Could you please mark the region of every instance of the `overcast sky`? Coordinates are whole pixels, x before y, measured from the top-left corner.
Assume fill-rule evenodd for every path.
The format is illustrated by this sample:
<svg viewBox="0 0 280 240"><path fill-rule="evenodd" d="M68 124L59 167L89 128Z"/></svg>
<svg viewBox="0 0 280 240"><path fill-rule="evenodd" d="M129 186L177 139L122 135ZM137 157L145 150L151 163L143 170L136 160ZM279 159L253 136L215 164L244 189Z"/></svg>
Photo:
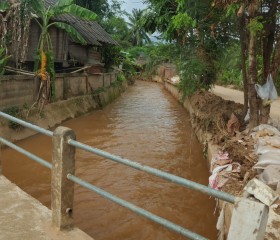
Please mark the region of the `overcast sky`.
<svg viewBox="0 0 280 240"><path fill-rule="evenodd" d="M124 2L122 6L123 9L129 13L131 13L132 9L136 8L137 9L141 9L145 8L145 6L142 2L141 0L121 0Z"/></svg>

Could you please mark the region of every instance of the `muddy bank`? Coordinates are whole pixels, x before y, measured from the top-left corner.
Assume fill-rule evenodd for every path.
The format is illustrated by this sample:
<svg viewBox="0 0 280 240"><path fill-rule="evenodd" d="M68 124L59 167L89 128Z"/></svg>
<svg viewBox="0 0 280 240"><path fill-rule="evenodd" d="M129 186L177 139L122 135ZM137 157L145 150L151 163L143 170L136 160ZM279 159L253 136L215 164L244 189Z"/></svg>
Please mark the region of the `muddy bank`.
<svg viewBox="0 0 280 240"><path fill-rule="evenodd" d="M28 107L24 107L19 109L20 113L16 116L29 122L46 129L52 128L62 123L63 121L77 117L92 111L100 109L110 103L124 92L127 87L127 81L121 83L117 83L110 86L102 89L98 92L94 94L79 96L56 102L46 105L40 114L37 109L32 109L27 116L28 111ZM0 121L0 135L4 138L10 141L16 141L21 140L36 134L36 132L26 128L16 125L5 119L1 118Z"/></svg>
<svg viewBox="0 0 280 240"><path fill-rule="evenodd" d="M229 173L218 175L217 183L223 183L215 188L232 194L236 196L242 196L244 192L243 190L247 183L257 175L257 171L252 168L257 162L257 157L254 150L254 141L251 136L238 125L236 119L231 116L233 112L237 117L242 111L242 105L234 102L225 100L207 91L199 91L190 96L183 101L182 95L176 86L168 81L164 81L165 88L178 100L179 100L190 113L193 128L199 140L204 146L204 154L208 162L209 169L213 170L219 160L221 163L217 165L231 164L233 166L238 166L238 170L234 170ZM278 239L279 229L275 227L275 223L279 224L279 208L276 202L276 208L270 208L265 239ZM224 225L223 233L227 236L231 220L234 205L218 200L219 208L224 210ZM215 161L218 154L222 157L216 162Z"/></svg>

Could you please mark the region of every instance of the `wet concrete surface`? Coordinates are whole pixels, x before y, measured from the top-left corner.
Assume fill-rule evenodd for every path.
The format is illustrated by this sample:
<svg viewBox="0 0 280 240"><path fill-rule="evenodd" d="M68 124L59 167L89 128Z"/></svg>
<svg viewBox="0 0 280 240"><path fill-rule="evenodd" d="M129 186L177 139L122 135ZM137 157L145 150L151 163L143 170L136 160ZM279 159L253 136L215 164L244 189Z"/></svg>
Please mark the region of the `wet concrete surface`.
<svg viewBox="0 0 280 240"><path fill-rule="evenodd" d="M51 226L51 212L48 208L44 206L38 201L24 192L18 187L3 176L0 176L0 191L1 195L0 200L0 240L78 240L92 240L92 238L77 228L69 232L65 232L59 231Z"/></svg>

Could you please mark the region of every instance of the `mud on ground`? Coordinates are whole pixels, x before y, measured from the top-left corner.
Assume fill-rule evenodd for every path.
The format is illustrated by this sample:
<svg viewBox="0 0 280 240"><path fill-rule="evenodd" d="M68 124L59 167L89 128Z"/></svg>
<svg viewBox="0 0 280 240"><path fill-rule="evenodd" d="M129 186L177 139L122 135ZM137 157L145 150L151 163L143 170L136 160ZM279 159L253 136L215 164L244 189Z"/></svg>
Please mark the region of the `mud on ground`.
<svg viewBox="0 0 280 240"><path fill-rule="evenodd" d="M235 102L226 100L207 91L200 90L189 97L190 102L193 108L196 112L193 114L192 119L196 126L211 134L211 141L215 144L219 145L223 152L228 152L230 161L239 163L241 166L240 172L231 173L229 179L221 189L223 191L236 195L241 195L243 188L247 182L256 176L256 172L252 168L258 159L254 154L254 141L248 134L245 129L245 126L241 126L238 120L242 113L243 109L243 105ZM235 123L232 125L229 123Z"/></svg>

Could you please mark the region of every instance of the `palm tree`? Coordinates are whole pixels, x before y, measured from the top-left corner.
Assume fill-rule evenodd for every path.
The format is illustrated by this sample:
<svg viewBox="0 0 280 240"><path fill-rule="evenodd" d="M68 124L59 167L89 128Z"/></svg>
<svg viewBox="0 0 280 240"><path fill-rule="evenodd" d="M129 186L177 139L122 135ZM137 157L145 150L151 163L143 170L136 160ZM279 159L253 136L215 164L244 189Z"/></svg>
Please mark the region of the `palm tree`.
<svg viewBox="0 0 280 240"><path fill-rule="evenodd" d="M137 9L133 9L132 12L132 14L127 14L128 20L129 20L128 24L130 28L129 35L128 35L133 46L141 46L147 43L150 43L151 41L144 27L145 17L144 10Z"/></svg>

